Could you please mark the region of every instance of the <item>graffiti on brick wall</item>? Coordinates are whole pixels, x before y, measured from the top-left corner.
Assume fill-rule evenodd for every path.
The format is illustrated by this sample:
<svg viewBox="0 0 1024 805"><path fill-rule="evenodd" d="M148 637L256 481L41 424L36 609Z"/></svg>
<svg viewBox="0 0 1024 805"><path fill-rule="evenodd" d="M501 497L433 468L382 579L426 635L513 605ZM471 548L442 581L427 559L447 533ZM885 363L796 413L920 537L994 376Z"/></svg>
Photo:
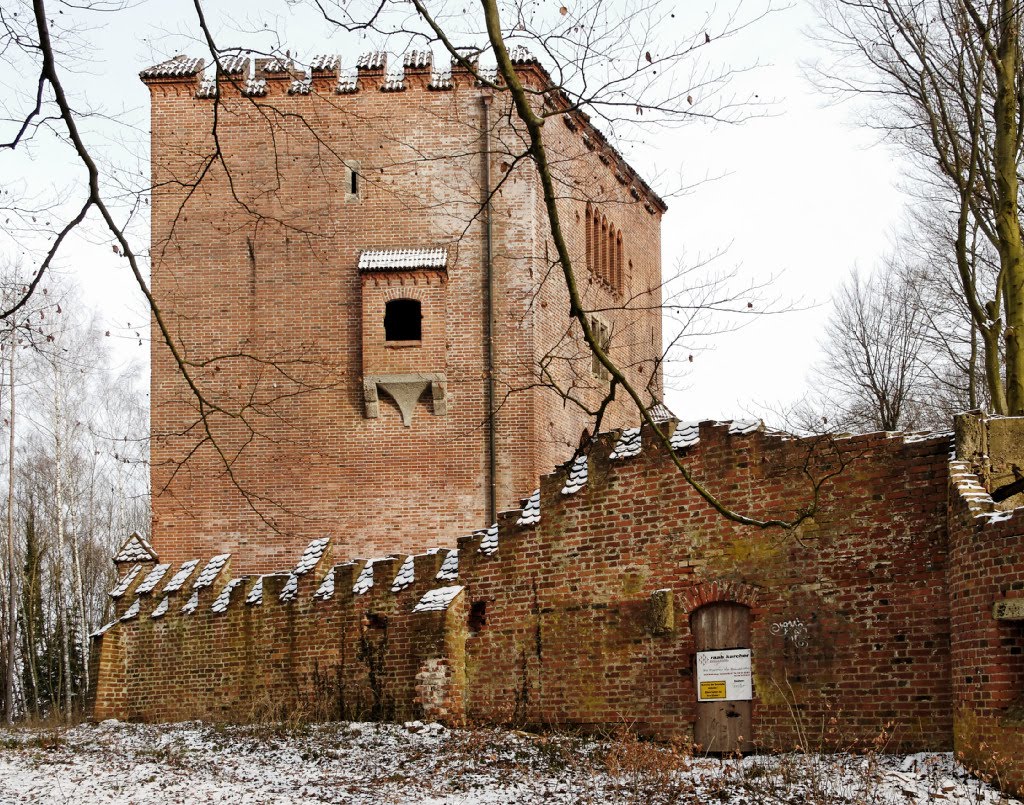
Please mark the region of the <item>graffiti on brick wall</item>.
<svg viewBox="0 0 1024 805"><path fill-rule="evenodd" d="M771 624L769 630L772 635L781 636L789 643L796 648L806 648L808 644L809 632L807 627L801 619L791 619L784 621L778 621Z"/></svg>

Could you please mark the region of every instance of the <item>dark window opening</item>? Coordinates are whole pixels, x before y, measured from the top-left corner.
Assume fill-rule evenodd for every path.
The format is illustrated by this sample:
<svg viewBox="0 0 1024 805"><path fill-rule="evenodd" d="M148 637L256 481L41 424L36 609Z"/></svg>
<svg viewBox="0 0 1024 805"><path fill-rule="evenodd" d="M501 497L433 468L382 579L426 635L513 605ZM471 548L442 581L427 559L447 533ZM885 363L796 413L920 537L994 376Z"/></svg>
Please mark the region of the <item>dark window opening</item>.
<svg viewBox="0 0 1024 805"><path fill-rule="evenodd" d="M486 613L486 601L476 601L471 604L470 611L468 617L468 629L471 636L480 633L486 625L487 620Z"/></svg>
<svg viewBox="0 0 1024 805"><path fill-rule="evenodd" d="M358 173L354 169L350 169L350 193L353 195L358 195Z"/></svg>
<svg viewBox="0 0 1024 805"><path fill-rule="evenodd" d="M386 302L384 322L386 341L420 341L422 336L422 318L420 301L412 299L397 299Z"/></svg>

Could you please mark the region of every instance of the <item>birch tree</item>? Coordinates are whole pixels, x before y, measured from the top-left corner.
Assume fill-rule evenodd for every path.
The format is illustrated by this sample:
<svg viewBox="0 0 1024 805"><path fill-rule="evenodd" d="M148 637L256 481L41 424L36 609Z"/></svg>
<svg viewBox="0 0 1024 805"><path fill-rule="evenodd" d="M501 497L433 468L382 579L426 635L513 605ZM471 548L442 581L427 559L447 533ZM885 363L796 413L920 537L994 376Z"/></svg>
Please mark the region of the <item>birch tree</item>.
<svg viewBox="0 0 1024 805"><path fill-rule="evenodd" d="M66 719L80 710L88 687L88 636L106 619L114 573L108 558L132 528L145 533L148 523L147 467L145 431L146 413L136 375L114 372L102 348L105 335L71 290L51 279L0 335L7 451L2 474L6 491L4 573L4 715L11 720L22 710L43 717L59 711ZM12 293L23 293L23 286L13 282Z"/></svg>

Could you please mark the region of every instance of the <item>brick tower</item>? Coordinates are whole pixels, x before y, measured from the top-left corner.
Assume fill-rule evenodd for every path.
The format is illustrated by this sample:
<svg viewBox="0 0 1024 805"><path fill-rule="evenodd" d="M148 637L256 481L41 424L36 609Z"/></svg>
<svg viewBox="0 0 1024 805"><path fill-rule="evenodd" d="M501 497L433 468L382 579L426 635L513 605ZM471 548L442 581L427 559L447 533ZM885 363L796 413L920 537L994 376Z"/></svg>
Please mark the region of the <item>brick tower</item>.
<svg viewBox="0 0 1024 805"><path fill-rule="evenodd" d="M311 539L329 534L339 557L421 550L480 527L533 491L539 475L570 457L591 419L577 403L594 408L609 386L568 315L567 293L552 250L540 186L511 116L507 94L482 85L469 71L433 69L430 53L409 53L398 66L376 53L362 56L355 71L340 71L336 57L318 57L306 72L276 59L223 58L217 76L204 78L203 60L177 57L140 73L152 95L152 292L177 357L154 319L152 355L152 430L153 546L165 563L229 551L235 572L260 572L289 564ZM634 384L656 397L660 389L660 222L665 206L579 112L568 112L545 71L525 52L517 52L516 66L549 115L544 134L558 172L562 221L594 325ZM621 399L610 406L602 427L635 424L637 414Z"/></svg>

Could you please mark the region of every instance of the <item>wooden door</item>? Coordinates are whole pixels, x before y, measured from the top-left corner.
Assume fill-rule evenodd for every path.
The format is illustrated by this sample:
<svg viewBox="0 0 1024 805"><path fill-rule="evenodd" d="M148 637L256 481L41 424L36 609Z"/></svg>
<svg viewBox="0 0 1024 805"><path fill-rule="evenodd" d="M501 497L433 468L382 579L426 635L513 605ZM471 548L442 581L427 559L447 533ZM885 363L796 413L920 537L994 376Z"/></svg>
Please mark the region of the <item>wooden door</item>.
<svg viewBox="0 0 1024 805"><path fill-rule="evenodd" d="M694 740L705 752L726 753L737 751L747 752L753 749L751 710L751 700L737 701L697 701L697 718L694 730ZM750 647L750 610L745 606L729 603L714 603L700 608L691 615L691 630L695 640L695 649L700 652L722 649L746 649Z"/></svg>

